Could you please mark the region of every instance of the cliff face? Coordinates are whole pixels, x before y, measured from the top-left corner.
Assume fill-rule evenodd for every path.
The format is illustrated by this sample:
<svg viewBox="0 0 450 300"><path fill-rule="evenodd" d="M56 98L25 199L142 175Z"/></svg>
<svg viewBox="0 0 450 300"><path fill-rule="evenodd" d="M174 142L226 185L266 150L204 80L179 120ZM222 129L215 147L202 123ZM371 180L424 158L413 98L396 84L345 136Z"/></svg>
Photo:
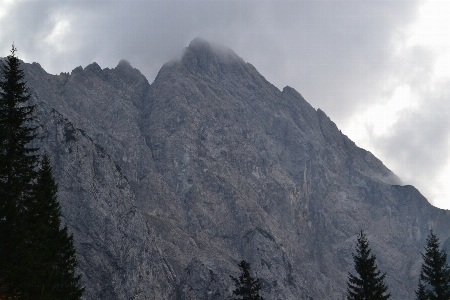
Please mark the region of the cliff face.
<svg viewBox="0 0 450 300"><path fill-rule="evenodd" d="M122 60L115 69L102 69L94 63L84 68L76 68L71 74L49 75L37 64L24 64L28 83L37 107L37 120L40 126L40 146L51 155L65 219L74 235L86 292L85 299L225 299L233 288L228 274L238 275L237 263L242 259L247 260L263 284L264 295L269 299L342 299L345 293L347 272L353 270L352 252L360 229L366 232L380 269L388 273L387 280L394 299L412 298L416 287L425 239L431 226L444 243L450 236L450 213L433 207L413 186L401 186L397 177L369 152L359 148L341 132L323 111L313 109L294 88L286 87L281 92L232 51L195 38L185 50L181 60L166 63L151 86L139 71Z"/></svg>

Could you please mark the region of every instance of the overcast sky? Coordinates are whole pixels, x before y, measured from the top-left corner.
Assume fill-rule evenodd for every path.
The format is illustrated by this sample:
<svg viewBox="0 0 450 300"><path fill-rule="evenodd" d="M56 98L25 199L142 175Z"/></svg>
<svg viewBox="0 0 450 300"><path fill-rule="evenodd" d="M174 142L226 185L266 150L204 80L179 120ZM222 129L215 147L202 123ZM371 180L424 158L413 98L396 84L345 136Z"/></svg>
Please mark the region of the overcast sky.
<svg viewBox="0 0 450 300"><path fill-rule="evenodd" d="M168 0L162 1L65 1L61 0L41 1L0 0L0 56L7 56L13 41L18 48L18 56L26 62L39 62L47 72L57 74L70 71L80 65L84 67L95 61L103 68L116 66L120 59L126 59L152 82L161 66L167 61L179 55L192 39L197 36L229 47L245 60L255 66L264 77L281 89L288 85L299 91L312 106L323 109L343 132L359 145L377 156L407 184L413 184L436 206L450 210L450 1L379 0L325 1L213 1Z"/></svg>

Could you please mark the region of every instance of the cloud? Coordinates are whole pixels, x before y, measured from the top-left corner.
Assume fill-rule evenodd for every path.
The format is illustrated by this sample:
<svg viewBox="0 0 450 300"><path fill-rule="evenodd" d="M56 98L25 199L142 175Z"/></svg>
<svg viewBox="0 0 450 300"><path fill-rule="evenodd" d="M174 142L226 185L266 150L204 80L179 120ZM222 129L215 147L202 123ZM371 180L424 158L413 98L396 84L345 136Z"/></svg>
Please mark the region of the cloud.
<svg viewBox="0 0 450 300"><path fill-rule="evenodd" d="M419 6L419 20L400 32L402 38L397 41L391 65L391 70L385 74L383 92L377 104L368 103L367 107L347 120L344 132L351 132L350 136L360 145L372 151L407 184L413 184L425 195L430 202L439 207L450 209L450 138L449 126L450 112L450 31L450 20L441 16L450 10L450 3L438 1L429 1Z"/></svg>
<svg viewBox="0 0 450 300"><path fill-rule="evenodd" d="M162 64L174 57L196 36L226 45L234 50L247 61L251 63L270 81L280 88L289 85L295 87L316 107L322 108L337 122L348 117L369 99L375 102L377 91L381 89L385 73L391 66L395 35L400 29L415 20L418 7L418 1L45 1L28 1L15 3L14 10L0 24L8 32L1 40L14 40L22 52L22 57L40 62L45 69L51 72L69 71L79 65L86 65L95 61L103 67L114 67L120 59L125 58L138 68L152 81Z"/></svg>
<svg viewBox="0 0 450 300"><path fill-rule="evenodd" d="M448 201L449 192L448 187L449 174L450 118L450 81L439 82L437 87L423 91L420 91L422 102L410 109L405 109L400 112L397 120L385 135L372 136L372 143L381 156L385 157L385 162L407 183L415 185L431 202L440 207L450 208Z"/></svg>

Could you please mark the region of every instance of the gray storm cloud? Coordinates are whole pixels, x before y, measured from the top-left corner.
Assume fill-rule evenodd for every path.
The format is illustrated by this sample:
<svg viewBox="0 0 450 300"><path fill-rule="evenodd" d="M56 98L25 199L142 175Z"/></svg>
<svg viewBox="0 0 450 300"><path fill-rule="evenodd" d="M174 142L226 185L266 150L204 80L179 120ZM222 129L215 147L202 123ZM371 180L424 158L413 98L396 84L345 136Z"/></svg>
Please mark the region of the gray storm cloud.
<svg viewBox="0 0 450 300"><path fill-rule="evenodd" d="M387 135L372 137L372 143L377 153L386 158L385 163L391 167L405 182L414 185L431 201L444 191L436 191L436 189L445 189L449 181L443 183L439 176L449 166L450 160L449 152L450 138L450 81L440 82L438 89L420 91L422 101L419 106L403 111Z"/></svg>
<svg viewBox="0 0 450 300"><path fill-rule="evenodd" d="M224 44L253 65L270 81L280 88L289 85L295 87L316 107L322 108L338 122L349 116L366 101L376 101L376 97L367 99L371 91L380 90L385 73L391 68L396 31L415 20L418 2L414 1L200 1L121 1L34 2L27 1L16 4L11 12L1 22L3 28L12 28L1 36L2 41L15 41L26 58L39 61L49 72L69 71L79 65L86 65L95 61L103 67L114 67L120 59L125 58L138 68L152 81L162 64L174 57L196 36ZM49 37L65 19L68 28L60 28L60 36L54 35L61 46L49 44ZM3 52L7 51L10 42L2 46Z"/></svg>

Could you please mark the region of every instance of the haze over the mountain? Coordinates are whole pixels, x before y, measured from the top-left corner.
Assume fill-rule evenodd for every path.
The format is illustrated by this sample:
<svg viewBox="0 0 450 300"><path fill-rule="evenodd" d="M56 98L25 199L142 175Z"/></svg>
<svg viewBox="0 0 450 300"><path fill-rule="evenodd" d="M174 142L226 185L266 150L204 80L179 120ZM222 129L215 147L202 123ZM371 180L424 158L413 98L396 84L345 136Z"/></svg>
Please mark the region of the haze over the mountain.
<svg viewBox="0 0 450 300"><path fill-rule="evenodd" d="M372 154L358 147L342 133L323 111L312 108L297 91L289 87L280 91L232 51L197 38L185 49L181 59L165 64L152 84L126 61L120 61L116 68L102 70L95 62L85 68L78 67L69 74L49 75L36 63L23 65L36 108L40 130L40 144L50 155L59 187L59 197L78 252L86 299L223 299L231 293L232 285L229 274L236 276L238 261L246 259L263 284L263 295L268 299L342 299L346 288L347 272L353 270L352 252L359 232L364 229L380 270L387 272L387 280L393 299L408 299L414 296L422 259L420 255L429 229L433 228L443 243L450 243L450 212L435 208L412 186L401 186L398 178Z"/></svg>

